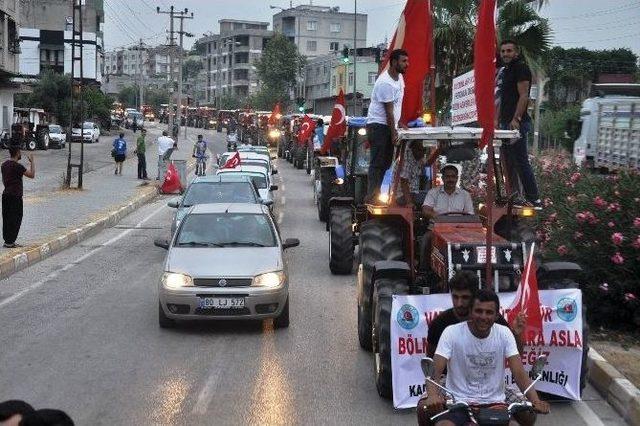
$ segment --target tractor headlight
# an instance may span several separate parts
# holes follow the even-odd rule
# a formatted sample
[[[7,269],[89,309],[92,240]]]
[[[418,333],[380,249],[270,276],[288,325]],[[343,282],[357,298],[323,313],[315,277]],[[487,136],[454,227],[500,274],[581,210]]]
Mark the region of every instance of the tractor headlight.
[[[533,217],[535,214],[535,209],[530,207],[525,207],[521,209],[520,208],[519,214],[520,216],[525,217]]]
[[[334,179],[333,183],[338,185],[342,185],[344,183],[344,179],[337,177],[339,178]]]
[[[358,135],[362,136],[366,136],[367,132],[365,127],[358,129],[357,134],[358,132]]]
[[[259,287],[276,288],[282,286],[285,280],[285,275],[283,271],[276,271],[258,275],[254,277],[252,285]]]
[[[269,136],[270,138],[275,139],[280,137],[280,131],[276,129],[272,129],[271,131],[270,129]]]
[[[386,204],[389,202],[389,194],[385,193],[381,193],[378,197],[378,200],[383,203]]]
[[[189,287],[193,286],[193,280],[191,276],[183,274],[177,273],[165,272],[162,277],[162,283],[165,288],[172,289],[179,289],[183,287]]]

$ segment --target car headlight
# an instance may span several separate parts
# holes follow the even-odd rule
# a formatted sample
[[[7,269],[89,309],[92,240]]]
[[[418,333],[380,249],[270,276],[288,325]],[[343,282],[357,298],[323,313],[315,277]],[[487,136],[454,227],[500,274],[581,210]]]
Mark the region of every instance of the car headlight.
[[[166,272],[162,277],[162,283],[164,287],[171,289],[179,289],[183,287],[188,287],[193,286],[193,280],[191,276],[183,274]]]
[[[273,288],[280,287],[284,282],[286,277],[283,271],[278,271],[274,272],[271,272],[255,276],[252,285],[255,286]]]

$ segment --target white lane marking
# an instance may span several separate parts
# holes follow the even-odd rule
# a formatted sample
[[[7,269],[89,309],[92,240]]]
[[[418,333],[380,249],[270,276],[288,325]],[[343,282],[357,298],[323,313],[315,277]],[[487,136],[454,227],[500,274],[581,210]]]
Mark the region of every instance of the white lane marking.
[[[193,414],[198,414],[202,415],[207,413],[208,408],[214,395],[214,391],[217,386],[218,380],[223,372],[221,368],[215,368],[210,374],[202,389],[198,395],[196,402],[192,411]]]
[[[278,224],[281,224],[283,219],[283,213],[281,210],[278,214],[278,218],[277,220]]]
[[[139,222],[132,228],[126,230],[98,247],[91,250],[73,262],[67,264],[63,267],[48,274],[45,278],[30,285],[0,302],[0,307],[7,305],[19,299],[26,294],[40,287],[50,280],[56,277],[61,272],[66,271],[77,265],[105,247],[106,247],[118,241],[136,229],[140,227],[154,216],[166,207],[162,204],[161,206]]]
[[[604,426],[604,424],[593,410],[589,407],[587,403],[583,401],[574,401],[571,405],[582,419],[590,426]]]
[[[279,199],[281,200],[281,205],[283,205],[283,207],[286,203],[286,198],[287,197],[283,196]]]

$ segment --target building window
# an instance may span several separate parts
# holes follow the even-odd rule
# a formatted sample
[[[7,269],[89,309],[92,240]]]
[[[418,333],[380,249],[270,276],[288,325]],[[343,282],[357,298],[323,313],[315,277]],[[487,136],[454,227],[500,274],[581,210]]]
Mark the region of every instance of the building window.
[[[331,83],[332,88],[336,88],[336,76],[334,76],[336,75],[332,76],[332,85]]]
[[[350,72],[348,78],[348,83],[349,85],[353,85],[354,79],[354,73],[352,72]]]
[[[344,84],[344,74],[340,73],[342,74],[339,74],[339,79],[338,84],[341,86],[345,85]]]
[[[323,67],[323,75],[326,75],[328,71],[328,68],[325,64]]]
[[[330,26],[330,32],[335,33],[340,32],[341,30],[341,24],[339,23],[331,23]]]
[[[307,30],[310,31],[316,31],[317,29],[317,21],[313,20],[308,20],[307,23]]]
[[[317,41],[308,40],[307,43],[307,51],[316,51],[317,49]]]
[[[377,77],[377,73],[375,72],[369,72],[368,75],[368,84],[370,85],[374,85]]]
[[[339,49],[339,42],[330,42],[330,51],[338,51]]]
[[[320,67],[317,67],[316,70],[316,76],[319,76],[320,74]]]

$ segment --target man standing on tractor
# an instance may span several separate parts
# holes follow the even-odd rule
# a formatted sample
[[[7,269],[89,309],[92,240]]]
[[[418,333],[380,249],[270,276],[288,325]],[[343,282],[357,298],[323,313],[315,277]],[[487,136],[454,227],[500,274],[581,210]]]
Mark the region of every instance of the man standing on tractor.
[[[388,69],[380,74],[375,82],[371,97],[367,120],[367,132],[369,136],[370,150],[370,164],[368,172],[368,193],[367,198],[368,202],[376,201],[385,172],[392,165],[394,146],[398,140],[398,134],[397,130],[401,116],[402,105],[405,85],[403,76],[409,64],[407,51],[397,48],[390,53]]]
[[[513,193],[518,191],[518,178],[521,182],[524,192],[524,199],[520,198],[516,204],[532,207],[541,207],[541,202],[534,174],[529,161],[527,149],[528,135],[531,128],[531,119],[527,112],[532,76],[529,68],[520,57],[517,44],[511,40],[503,40],[500,46],[500,54],[504,67],[501,85],[499,89],[500,101],[499,125],[501,129],[520,131],[520,138],[510,144],[506,143],[501,147],[506,161]]]
[[[399,177],[400,179],[400,184],[397,197],[398,203],[402,205],[415,205],[419,210],[424,202],[427,191],[420,191],[420,182],[421,178],[424,173],[424,168],[426,163],[425,154],[425,149],[421,140],[412,140],[406,147],[403,163],[403,167]]]
[[[447,164],[441,170],[443,185],[435,187],[428,191],[422,206],[422,214],[429,219],[433,219],[437,216],[455,213],[469,215],[474,215],[474,210],[473,203],[470,195],[466,190],[457,187],[458,179],[458,168],[452,164]],[[427,269],[431,253],[431,241],[432,233],[430,230],[425,233],[421,242],[419,270],[423,271]]]

